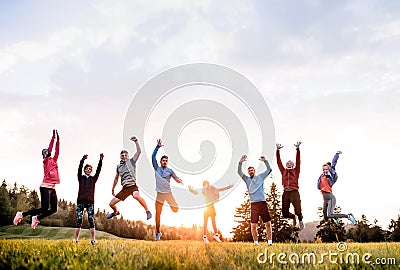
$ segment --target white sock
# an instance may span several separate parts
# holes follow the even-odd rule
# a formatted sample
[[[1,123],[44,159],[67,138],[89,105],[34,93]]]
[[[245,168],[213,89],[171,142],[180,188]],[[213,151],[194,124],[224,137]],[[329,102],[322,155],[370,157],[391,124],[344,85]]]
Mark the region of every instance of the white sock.
[[[272,240],[268,240],[268,245],[272,245]]]

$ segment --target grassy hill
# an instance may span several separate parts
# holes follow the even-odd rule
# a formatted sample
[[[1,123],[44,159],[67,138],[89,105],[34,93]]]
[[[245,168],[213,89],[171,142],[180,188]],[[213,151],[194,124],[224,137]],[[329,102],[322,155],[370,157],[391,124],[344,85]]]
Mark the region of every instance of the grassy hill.
[[[0,227],[0,239],[22,239],[39,238],[52,240],[61,239],[73,239],[75,234],[75,228],[61,227],[49,227],[39,226],[34,230],[28,225],[21,225],[15,226],[12,225]],[[96,231],[96,239],[100,240],[101,239],[120,239],[115,236],[105,232],[100,231]],[[91,238],[89,229],[81,229],[80,239],[89,239]]]

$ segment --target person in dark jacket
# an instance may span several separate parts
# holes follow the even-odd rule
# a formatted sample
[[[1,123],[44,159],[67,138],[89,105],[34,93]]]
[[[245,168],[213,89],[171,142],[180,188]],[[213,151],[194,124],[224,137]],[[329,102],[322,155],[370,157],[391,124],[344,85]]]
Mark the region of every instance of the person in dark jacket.
[[[293,219],[293,226],[296,226],[296,215],[299,221],[299,226],[300,230],[304,230],[304,224],[302,220],[303,219],[301,205],[301,200],[300,198],[298,181],[300,173],[300,149],[299,149],[301,142],[297,142],[294,146],[296,147],[296,162],[294,163],[290,159],[286,164],[286,169],[283,165],[280,156],[280,149],[284,147],[280,144],[276,144],[277,149],[276,152],[277,163],[280,171],[282,175],[282,184],[284,191],[282,197],[282,214],[284,218],[288,218]],[[295,214],[289,212],[290,204],[293,204]]]
[[[75,237],[74,242],[77,243],[78,242],[81,229],[83,216],[83,212],[85,208],[87,212],[91,235],[91,244],[94,245],[96,244],[95,235],[94,210],[94,202],[95,186],[100,174],[102,166],[102,162],[104,155],[100,153],[100,157],[96,171],[94,176],[91,175],[92,171],[92,166],[88,164],[83,167],[84,161],[87,159],[88,155],[84,155],[80,161],[77,176],[79,184],[79,188],[77,200],[77,209],[76,207],[77,219]],[[84,170],[84,174],[82,174],[82,169]]]

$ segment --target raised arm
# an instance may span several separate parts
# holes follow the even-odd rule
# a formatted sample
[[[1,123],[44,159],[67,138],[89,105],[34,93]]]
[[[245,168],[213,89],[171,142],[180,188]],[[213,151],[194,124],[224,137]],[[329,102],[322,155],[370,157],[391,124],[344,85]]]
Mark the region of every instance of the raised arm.
[[[246,155],[242,155],[241,159],[239,160],[238,167],[238,171],[237,171],[240,177],[244,180],[245,180],[245,175],[242,170],[242,164],[245,160],[246,162],[247,157]]]
[[[333,158],[330,170],[331,173],[336,173],[336,169],[335,168],[340,154],[342,154],[342,152],[341,151],[337,151],[337,152]]]
[[[96,171],[96,172],[93,178],[94,178],[95,182],[97,181],[101,171],[102,165],[102,161],[104,157],[103,152],[102,154],[101,152],[100,157]]]
[[[264,180],[269,174],[270,174],[272,170],[270,165],[269,163],[264,156],[261,156],[259,160],[263,162],[264,162],[265,166],[266,164],[267,169],[263,172],[260,174]]]
[[[119,177],[119,173],[116,173],[116,176],[115,176],[112,188],[112,195],[115,196],[115,192],[114,191],[116,186],[118,182]]]
[[[300,148],[299,148],[302,142],[298,142],[295,144],[296,150],[296,165],[295,163],[296,168],[295,168],[298,174],[300,174],[300,167],[301,163],[300,154]]]
[[[53,134],[49,144],[48,150],[51,154],[53,147],[56,136],[56,131],[54,128],[53,133]]]
[[[283,174],[285,169],[282,163],[280,155],[280,149],[284,147],[282,145],[277,143],[276,146],[277,150],[276,148],[276,154],[277,164],[279,169],[282,174]]]
[[[188,188],[191,193],[195,195],[198,195],[198,192],[194,190],[192,186],[189,185]]]
[[[137,148],[136,152],[133,157],[134,163],[135,161],[135,164],[138,159],[141,153],[141,149],[137,138],[136,136],[133,136],[129,139],[134,142],[136,146],[136,150]]]
[[[217,189],[219,192],[227,190],[233,187],[235,185],[231,184],[227,186],[222,188],[217,188]]]
[[[153,152],[152,157],[152,163],[154,170],[157,170],[158,166],[159,168],[156,158],[156,156],[159,148],[163,146],[162,143],[161,139],[158,139],[157,142],[157,144]]]
[[[89,155],[84,155],[80,161],[78,168],[78,170],[77,174],[78,180],[79,180],[83,173],[83,168],[84,160],[86,160],[88,156]]]
[[[57,139],[55,149],[55,153],[53,158],[56,162],[58,160],[60,145],[60,139],[57,129],[56,132],[56,137]]]

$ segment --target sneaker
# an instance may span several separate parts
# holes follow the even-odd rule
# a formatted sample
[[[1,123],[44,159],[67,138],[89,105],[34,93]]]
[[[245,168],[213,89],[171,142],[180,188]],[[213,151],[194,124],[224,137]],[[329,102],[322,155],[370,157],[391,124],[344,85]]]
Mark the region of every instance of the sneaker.
[[[13,224],[16,225],[20,222],[22,221],[23,217],[22,212],[17,212],[13,221]]]
[[[209,240],[208,240],[207,236],[204,235],[203,238],[203,240],[205,244],[209,244]]]
[[[222,242],[220,238],[219,239],[219,234],[217,233],[213,235],[213,238],[218,242]]]
[[[36,227],[40,222],[37,217],[38,216],[34,216],[32,217],[32,221],[31,225],[32,229],[35,229]]]
[[[162,233],[161,232],[157,232],[156,235],[155,240],[158,241],[159,241],[162,235]]]
[[[114,213],[110,213],[105,216],[107,217],[105,218],[110,219],[120,214],[119,212],[115,213],[113,212]]]
[[[254,241],[254,246],[258,246],[259,245],[258,241]]]
[[[78,244],[79,240],[78,239],[74,239],[73,242],[76,244]]]
[[[348,215],[348,219],[353,223],[351,224],[355,225],[357,224],[357,222],[353,215],[351,213]]]
[[[337,218],[333,220],[335,221],[335,223],[339,225],[340,224],[340,220],[341,219]]]
[[[304,225],[303,221],[299,221],[299,229],[302,230],[303,230],[305,226]]]
[[[268,246],[272,246],[272,240],[268,240],[267,243]]]
[[[91,243],[94,247],[95,246],[97,242],[95,241],[97,240],[91,240],[90,244]]]
[[[150,211],[146,211],[147,216],[147,220],[148,220],[152,218],[152,215]]]

